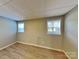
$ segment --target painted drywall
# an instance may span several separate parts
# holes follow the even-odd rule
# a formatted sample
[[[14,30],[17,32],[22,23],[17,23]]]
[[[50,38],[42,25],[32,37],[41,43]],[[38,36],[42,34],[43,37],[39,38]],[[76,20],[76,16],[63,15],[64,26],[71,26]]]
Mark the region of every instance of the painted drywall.
[[[25,27],[25,31],[22,33],[18,33],[17,38],[18,41],[20,42],[24,42],[24,43],[37,45],[46,47],[51,48],[61,49],[62,47],[62,35],[58,36],[59,35],[48,35],[47,30],[47,19],[34,19],[30,20],[24,21]],[[63,19],[63,17],[60,18]]]
[[[11,19],[6,18],[2,17],[0,17],[0,48],[2,48],[10,44],[15,42],[16,40],[16,31],[17,27],[16,26],[16,22],[11,20]]]
[[[67,53],[71,59],[77,59],[77,50],[78,36],[78,6],[77,6],[71,10],[67,15],[66,13],[65,20],[65,27],[64,25],[65,29],[64,32],[65,30],[64,35],[64,43],[63,41],[64,45],[64,49]]]

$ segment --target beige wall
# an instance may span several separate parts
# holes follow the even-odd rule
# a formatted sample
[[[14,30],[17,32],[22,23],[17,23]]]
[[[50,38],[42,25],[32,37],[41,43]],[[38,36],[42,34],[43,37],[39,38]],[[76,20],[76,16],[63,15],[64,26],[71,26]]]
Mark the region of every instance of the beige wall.
[[[63,48],[62,47],[62,34],[61,36],[53,35],[48,35],[47,32],[47,20],[45,19],[37,19],[33,20],[30,20],[24,21],[25,25],[25,32],[23,33],[18,33],[17,40],[18,38],[18,41],[30,44],[40,45],[41,46],[54,48],[59,49]],[[63,17],[62,16],[62,18],[63,18]]]
[[[78,24],[78,7],[77,6],[69,12],[65,17],[65,27],[64,40],[64,49],[72,59],[77,59],[77,54],[76,56],[77,52],[77,48],[78,38],[77,34],[78,36],[78,26],[77,28]]]
[[[10,20],[6,18],[0,17],[0,48],[4,48],[3,47],[8,45],[16,41],[16,22]]]

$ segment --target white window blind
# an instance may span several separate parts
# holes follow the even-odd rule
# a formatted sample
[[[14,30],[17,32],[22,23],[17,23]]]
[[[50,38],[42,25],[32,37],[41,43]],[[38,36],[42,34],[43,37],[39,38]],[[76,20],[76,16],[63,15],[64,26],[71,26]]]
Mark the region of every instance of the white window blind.
[[[50,20],[49,19],[47,23],[48,27],[48,34],[59,35],[61,35],[61,19],[59,18],[56,19],[52,20],[54,19]]]
[[[18,32],[24,32],[24,22],[18,22]]]

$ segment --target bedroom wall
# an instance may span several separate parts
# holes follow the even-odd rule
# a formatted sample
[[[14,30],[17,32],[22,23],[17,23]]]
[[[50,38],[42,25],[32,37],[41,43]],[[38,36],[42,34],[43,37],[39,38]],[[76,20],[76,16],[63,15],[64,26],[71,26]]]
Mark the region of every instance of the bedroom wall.
[[[10,44],[15,42],[16,40],[16,31],[17,27],[16,26],[16,22],[11,20],[11,19],[6,18],[2,17],[0,17],[0,48],[2,48]]]
[[[78,50],[77,52],[78,39],[78,6],[76,6],[76,7],[72,9],[69,13],[66,14],[65,19],[65,24],[64,28],[65,26],[64,39],[64,43],[63,41],[64,46],[63,46],[65,51],[71,59],[77,59],[77,54]]]
[[[28,20],[24,21],[25,27],[25,31],[22,33],[18,33],[17,38],[18,40],[17,41],[26,43],[31,44],[42,46],[50,48],[62,49],[62,39],[63,41],[62,37],[63,39],[62,35],[58,36],[59,35],[48,35],[47,32],[47,19],[31,19],[33,20]],[[60,18],[63,20],[63,17]],[[63,26],[62,25],[62,27],[63,27]],[[63,31],[63,28],[62,29]]]

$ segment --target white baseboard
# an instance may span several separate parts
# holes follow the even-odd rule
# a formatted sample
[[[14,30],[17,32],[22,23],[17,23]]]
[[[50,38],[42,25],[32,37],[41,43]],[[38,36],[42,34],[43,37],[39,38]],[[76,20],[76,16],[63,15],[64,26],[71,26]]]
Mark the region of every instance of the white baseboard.
[[[1,50],[2,50],[16,43],[17,42],[14,42],[1,48],[0,49]]]
[[[64,53],[68,59],[71,59],[67,53],[67,52],[63,50]]]
[[[38,45],[34,44],[25,43],[23,42],[17,41],[17,43],[25,44],[26,45],[30,45],[43,48],[53,50],[57,51],[62,52],[65,54],[68,59],[71,59],[65,51],[61,49],[57,49],[48,47]]]
[[[17,42],[17,43],[26,44],[26,45],[30,45],[43,48],[53,50],[61,52],[63,52],[62,49],[57,49],[49,47],[47,47],[39,45],[26,43],[18,41]]]

